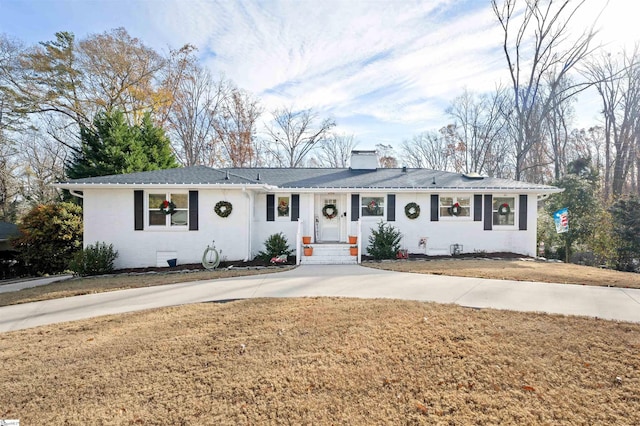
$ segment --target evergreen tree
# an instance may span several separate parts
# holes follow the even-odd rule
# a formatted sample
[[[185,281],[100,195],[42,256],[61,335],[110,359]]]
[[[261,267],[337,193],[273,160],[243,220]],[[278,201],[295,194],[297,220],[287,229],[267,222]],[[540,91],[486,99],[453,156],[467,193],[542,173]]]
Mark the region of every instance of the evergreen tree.
[[[613,231],[617,241],[617,265],[618,269],[630,271],[638,271],[640,268],[640,199],[636,197],[632,197],[628,199],[620,199],[616,201],[610,209],[615,224]]]
[[[568,167],[569,173],[554,183],[554,186],[565,189],[562,193],[556,194],[547,202],[546,209],[549,215],[559,209],[566,207],[569,211],[569,231],[563,234],[549,233],[552,245],[557,245],[559,257],[569,260],[573,250],[590,247],[598,221],[601,216],[602,210],[597,198],[596,176],[590,166],[589,159],[579,162],[571,163]]]
[[[171,168],[178,167],[177,162],[171,150],[170,142],[162,129],[153,125],[150,113],[145,113],[139,125],[129,125],[123,112],[119,110],[98,113],[93,121],[94,130],[83,126],[80,131],[81,143],[80,151],[76,154],[67,169],[68,176],[73,179]]]

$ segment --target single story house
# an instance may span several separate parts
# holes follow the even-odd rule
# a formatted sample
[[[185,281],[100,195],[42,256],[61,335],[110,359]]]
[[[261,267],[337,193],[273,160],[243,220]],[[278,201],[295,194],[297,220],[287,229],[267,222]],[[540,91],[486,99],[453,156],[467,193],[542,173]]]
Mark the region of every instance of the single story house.
[[[369,237],[380,221],[390,223],[403,233],[402,246],[408,253],[447,254],[453,252],[512,252],[535,257],[538,201],[562,190],[555,187],[510,180],[414,168],[379,168],[375,151],[353,151],[350,168],[231,168],[221,169],[199,166],[70,180],[55,185],[83,199],[84,245],[100,242],[112,244],[119,253],[117,268],[167,266],[167,259],[176,258],[179,264],[200,262],[204,251],[213,239],[224,260],[252,260],[264,247],[264,242],[270,235],[283,232],[303,263],[356,263],[365,250]],[[301,236],[309,236],[316,252],[310,257],[302,256]],[[350,257],[348,239],[352,235],[358,236],[359,255]]]

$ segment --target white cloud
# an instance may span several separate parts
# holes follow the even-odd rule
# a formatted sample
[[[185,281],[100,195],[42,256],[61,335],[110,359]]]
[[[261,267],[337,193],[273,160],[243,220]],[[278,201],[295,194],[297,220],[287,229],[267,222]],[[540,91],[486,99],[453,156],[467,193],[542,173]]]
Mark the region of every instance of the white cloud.
[[[444,109],[464,88],[481,92],[491,91],[501,82],[508,85],[505,61],[501,48],[501,33],[492,12],[489,0],[283,0],[165,0],[159,1],[125,0],[83,3],[71,0],[52,0],[25,9],[24,16],[0,16],[0,24],[29,32],[29,26],[15,24],[21,19],[32,21],[37,18],[58,30],[71,30],[81,38],[89,27],[94,32],[102,32],[119,25],[125,26],[130,33],[156,49],[177,48],[186,43],[192,43],[200,49],[203,61],[215,74],[223,73],[240,87],[260,97],[266,110],[284,106],[310,107],[336,118],[341,130],[355,132],[363,138],[390,142],[396,134],[397,143],[419,131],[447,124]],[[613,50],[640,40],[640,26],[636,25],[635,11],[628,0],[610,0],[599,21],[599,40]],[[577,34],[591,23],[606,2],[599,0],[588,0],[573,26]],[[9,3],[7,10],[19,12],[18,4]],[[591,120],[595,113],[579,112]],[[597,103],[581,102],[580,107]]]

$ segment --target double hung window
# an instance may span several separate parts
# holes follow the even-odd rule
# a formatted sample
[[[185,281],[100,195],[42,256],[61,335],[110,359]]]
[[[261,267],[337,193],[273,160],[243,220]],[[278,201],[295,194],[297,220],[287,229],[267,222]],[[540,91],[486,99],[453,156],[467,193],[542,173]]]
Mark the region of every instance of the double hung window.
[[[515,197],[494,197],[493,200],[492,210],[493,212],[493,225],[498,226],[511,226],[515,224]]]
[[[445,196],[439,196],[439,209],[440,217],[470,217],[471,213],[471,196]]]
[[[187,193],[168,193],[154,192],[147,194],[148,224],[152,227],[186,227],[188,224],[188,209],[189,198]]]
[[[361,217],[383,217],[385,209],[385,197],[372,197],[363,196],[361,199]]]

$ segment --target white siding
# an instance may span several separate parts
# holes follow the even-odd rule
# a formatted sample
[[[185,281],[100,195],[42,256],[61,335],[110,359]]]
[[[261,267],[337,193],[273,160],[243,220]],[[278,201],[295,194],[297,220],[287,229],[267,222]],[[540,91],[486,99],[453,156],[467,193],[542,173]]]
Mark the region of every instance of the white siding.
[[[84,191],[84,246],[98,242],[112,243],[119,254],[116,264],[116,268],[155,266],[157,261],[157,252],[176,252],[178,264],[199,263],[205,248],[214,239],[217,248],[222,250],[223,259],[232,260],[252,259],[259,251],[264,250],[264,242],[270,235],[281,232],[286,236],[291,247],[296,248],[297,222],[278,218],[270,222],[266,221],[266,195],[262,193],[253,194],[239,190],[199,190],[199,231],[190,231],[183,229],[149,229],[145,215],[145,230],[134,232],[134,189],[92,189]],[[535,193],[528,196],[528,228],[525,232],[518,229],[518,205],[516,209],[516,224],[511,227],[495,227],[490,231],[484,231],[484,221],[473,221],[473,209],[469,218],[441,218],[436,223],[430,220],[430,193],[396,193],[396,220],[390,223],[403,233],[402,246],[412,253],[425,253],[425,248],[419,246],[420,237],[428,238],[426,254],[447,254],[452,244],[461,244],[465,252],[497,252],[504,251],[536,256],[537,199]],[[294,191],[274,194],[279,195],[300,194],[300,217],[303,221],[303,235],[314,235],[314,194]],[[372,229],[376,228],[381,218],[366,218],[362,219],[362,244],[366,247]],[[230,201],[233,206],[233,213],[227,218],[220,218],[214,211],[215,204],[222,200]],[[403,208],[410,202],[416,202],[421,208],[420,216],[413,220],[407,218]],[[357,223],[351,221],[351,194],[348,193],[346,206],[348,223],[347,234],[354,235]],[[518,195],[513,195],[518,203]]]
[[[233,260],[244,260],[248,253],[248,229],[249,198],[239,190],[199,190],[199,231],[189,231],[185,229],[149,229],[147,219],[145,215],[145,229],[141,231],[134,231],[134,189],[93,189],[84,191],[83,209],[84,213],[84,246],[98,242],[112,243],[119,254],[116,263],[116,268],[156,266],[157,252],[176,251],[178,264],[199,263],[206,246],[214,240],[217,248],[222,250],[222,259]],[[214,211],[215,204],[221,200],[229,201],[233,206],[232,214],[226,218],[219,217]],[[162,189],[153,192],[166,191]]]
[[[420,194],[396,193],[396,220],[388,223],[400,230],[403,235],[401,245],[411,253],[418,253],[425,254],[425,248],[418,245],[422,236],[427,238],[426,254],[432,255],[449,253],[451,244],[462,244],[464,253],[483,252],[510,252],[534,256],[536,247],[537,204],[535,195],[529,196],[528,205],[528,225],[526,231],[519,231],[518,226],[518,215],[516,210],[516,221],[514,226],[506,227],[495,227],[489,231],[484,231],[484,221],[473,221],[473,194],[471,194],[472,209],[470,217],[442,218],[438,221],[430,221],[431,207],[430,194]],[[362,242],[366,247],[372,229],[376,229],[381,219],[363,217],[362,222]],[[416,202],[420,207],[421,211],[419,217],[413,220],[406,217],[404,207],[411,202]],[[355,233],[355,226],[352,222],[351,230]],[[514,196],[518,204],[518,195],[509,195]],[[386,223],[386,212],[384,219]]]

